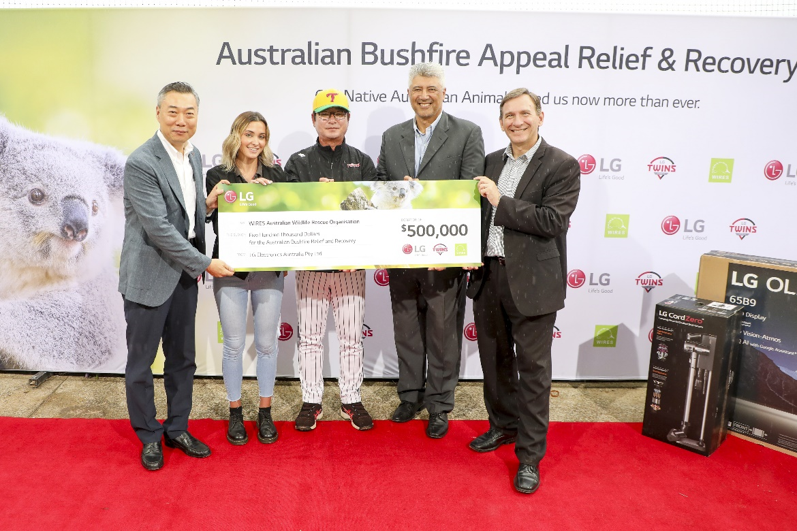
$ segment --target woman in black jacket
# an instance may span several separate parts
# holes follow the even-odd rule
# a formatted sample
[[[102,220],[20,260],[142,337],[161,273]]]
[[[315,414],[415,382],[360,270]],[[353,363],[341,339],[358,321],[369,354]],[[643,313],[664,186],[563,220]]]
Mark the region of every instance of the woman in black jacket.
[[[265,271],[261,272],[239,272],[228,278],[214,278],[213,288],[223,334],[222,372],[230,406],[230,420],[226,437],[231,444],[242,445],[249,441],[243,422],[241,395],[243,368],[242,357],[245,345],[248,300],[251,296],[254,325],[254,342],[257,355],[256,370],[260,397],[257,430],[258,440],[262,443],[273,443],[279,438],[271,416],[271,403],[274,387],[278,349],[277,340],[284,281],[282,272]],[[285,181],[285,176],[268,144],[270,133],[266,120],[260,113],[249,111],[243,113],[236,118],[222,147],[222,164],[209,170],[206,177],[207,193],[219,184],[257,183],[266,185],[276,181]],[[218,211],[208,217],[216,236],[212,258],[218,258],[219,248],[218,225]]]

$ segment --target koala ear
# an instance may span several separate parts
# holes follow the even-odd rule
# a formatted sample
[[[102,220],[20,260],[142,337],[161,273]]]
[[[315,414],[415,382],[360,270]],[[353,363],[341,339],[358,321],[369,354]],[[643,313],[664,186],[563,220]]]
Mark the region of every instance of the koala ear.
[[[410,187],[414,194],[414,197],[417,197],[422,192],[423,188],[423,187],[419,182],[415,181],[410,181]]]
[[[108,148],[106,154],[104,161],[104,178],[111,195],[123,195],[124,174],[124,170],[126,159],[120,152],[114,149]]]
[[[110,196],[121,196],[123,192],[123,177],[125,161],[125,157],[117,150],[109,147],[98,145],[91,145],[89,155],[101,168],[103,175],[103,179]]]
[[[9,142],[11,125],[3,116],[0,116],[0,158],[2,158]]]

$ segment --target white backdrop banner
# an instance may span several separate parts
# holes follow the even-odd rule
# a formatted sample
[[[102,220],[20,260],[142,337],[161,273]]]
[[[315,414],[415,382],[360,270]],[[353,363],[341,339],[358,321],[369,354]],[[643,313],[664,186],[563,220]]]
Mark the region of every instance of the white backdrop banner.
[[[11,207],[0,215],[4,286],[22,282],[30,263],[23,261],[45,227],[18,234],[6,228],[62,213],[32,208],[31,184],[81,186],[58,173],[79,172],[87,157],[74,157],[68,137],[89,140],[100,151],[110,145],[128,154],[155,132],[154,95],[169,81],[188,80],[201,96],[199,129],[194,139],[207,169],[219,163],[221,144],[234,118],[244,110],[258,110],[268,118],[272,149],[283,160],[316,141],[310,115],[315,92],[332,87],[345,90],[352,103],[347,142],[377,159],[384,130],[413,116],[406,92],[409,64],[432,60],[445,65],[447,93],[443,110],[481,125],[487,153],[506,147],[507,139],[498,127],[498,105],[505,92],[522,85],[541,95],[546,119],[541,132],[545,140],[580,159],[583,187],[568,237],[568,297],[555,326],[553,376],[558,379],[645,379],[655,303],[677,293],[694,293],[700,255],[713,249],[796,260],[793,231],[797,223],[797,128],[797,34],[790,19],[339,9],[260,9],[142,10],[4,10],[0,15],[0,69],[0,112],[19,127],[0,121],[0,183],[12,193]],[[104,278],[116,273],[121,240],[118,182],[107,172],[85,174],[102,185],[109,207],[104,219],[104,264],[91,279],[75,273],[56,285],[0,292],[0,353],[6,368],[122,371],[126,352],[119,338],[120,297]],[[365,343],[365,377],[398,376],[386,270],[367,271]],[[201,285],[197,322],[198,374],[221,374],[220,328],[210,282]],[[286,280],[277,375],[296,376],[296,307],[292,272]],[[463,345],[461,377],[482,377],[469,301]],[[330,320],[326,340],[325,376],[337,376],[337,340]],[[42,161],[25,129],[42,132],[57,153]],[[78,319],[84,307],[103,308],[104,320]],[[251,334],[244,371],[254,375],[254,351]],[[28,150],[30,156],[14,158],[15,170],[10,171],[7,156]],[[41,339],[36,329],[49,329],[55,339]],[[57,337],[78,337],[66,348]],[[72,264],[81,257],[63,255],[63,262]],[[74,352],[96,349],[88,359]],[[58,168],[70,153],[67,169]]]

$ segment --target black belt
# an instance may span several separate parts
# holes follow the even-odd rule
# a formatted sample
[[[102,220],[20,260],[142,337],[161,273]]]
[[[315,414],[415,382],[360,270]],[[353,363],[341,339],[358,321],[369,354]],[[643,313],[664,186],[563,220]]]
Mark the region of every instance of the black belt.
[[[490,256],[486,258],[489,258],[498,262],[500,265],[505,266],[506,264],[506,262],[505,257],[494,256]]]

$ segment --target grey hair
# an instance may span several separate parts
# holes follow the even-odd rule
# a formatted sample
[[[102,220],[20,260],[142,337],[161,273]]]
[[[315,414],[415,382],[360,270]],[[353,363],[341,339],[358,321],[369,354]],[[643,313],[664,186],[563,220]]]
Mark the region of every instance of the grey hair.
[[[534,104],[538,116],[542,113],[541,100],[539,96],[530,91],[526,88],[517,88],[506,93],[499,106],[499,119],[503,118],[502,110],[505,102],[519,97],[523,95],[528,95]]]
[[[160,107],[167,93],[172,92],[182,93],[186,94],[189,93],[193,95],[196,100],[197,106],[198,108],[200,99],[198,95],[191,85],[187,83],[178,81],[170,83],[163,87],[158,94],[157,99],[157,106]]]
[[[445,88],[445,73],[441,64],[433,62],[428,62],[424,63],[417,63],[412,66],[409,72],[408,86],[411,87],[413,79],[417,76],[426,77],[433,77],[438,79],[442,88]]]

